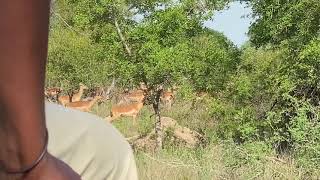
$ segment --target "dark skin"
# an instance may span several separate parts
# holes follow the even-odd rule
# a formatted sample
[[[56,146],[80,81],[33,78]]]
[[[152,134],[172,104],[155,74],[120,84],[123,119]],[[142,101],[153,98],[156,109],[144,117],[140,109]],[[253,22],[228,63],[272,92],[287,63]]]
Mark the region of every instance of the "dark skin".
[[[44,98],[43,94],[44,90],[45,71],[45,67],[47,55],[49,10],[49,0],[1,0],[0,3],[0,140],[1,144],[0,153],[0,167],[15,169],[23,168],[31,165],[39,156],[43,149],[45,141],[45,131],[46,127],[44,109]],[[0,170],[0,179],[48,180],[78,180],[81,178],[71,168],[61,161],[47,153],[40,163],[33,170],[26,174],[20,175],[10,175]]]

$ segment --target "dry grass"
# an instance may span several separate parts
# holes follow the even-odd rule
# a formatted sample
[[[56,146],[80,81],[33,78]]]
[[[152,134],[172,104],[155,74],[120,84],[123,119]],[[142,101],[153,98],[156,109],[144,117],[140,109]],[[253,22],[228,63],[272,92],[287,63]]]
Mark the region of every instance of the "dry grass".
[[[305,170],[297,168],[295,162],[289,159],[275,160],[278,158],[267,158],[267,157],[259,162],[252,164],[240,164],[236,167],[231,166],[224,160],[225,154],[223,145],[212,145],[204,150],[201,159],[197,159],[192,152],[186,153],[190,156],[183,156],[184,152],[178,151],[174,153],[163,153],[156,155],[150,155],[139,152],[136,155],[140,177],[142,180],[153,179],[166,179],[170,180],[183,179],[226,179],[231,180],[235,179],[244,180],[255,179],[268,180],[272,179],[281,180],[286,179],[290,180],[299,179],[318,179],[320,178],[319,174],[306,174]],[[183,154],[176,154],[181,153]]]

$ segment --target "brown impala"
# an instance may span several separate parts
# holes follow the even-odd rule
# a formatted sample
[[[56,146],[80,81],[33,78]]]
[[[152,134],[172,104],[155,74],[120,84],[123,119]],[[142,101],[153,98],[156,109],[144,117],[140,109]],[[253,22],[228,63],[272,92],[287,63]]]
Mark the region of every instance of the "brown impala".
[[[96,96],[92,99],[94,100],[84,101],[80,101],[67,103],[65,106],[71,108],[86,112],[90,112],[92,107],[98,100],[102,99],[102,97],[100,96]]]
[[[60,96],[58,99],[59,103],[63,105],[64,106],[68,103],[70,103],[70,98],[71,100],[71,102],[75,102],[80,101],[85,89],[88,89],[88,87],[82,84],[80,84],[79,91],[72,96],[72,97],[71,99],[69,95],[64,96]]]

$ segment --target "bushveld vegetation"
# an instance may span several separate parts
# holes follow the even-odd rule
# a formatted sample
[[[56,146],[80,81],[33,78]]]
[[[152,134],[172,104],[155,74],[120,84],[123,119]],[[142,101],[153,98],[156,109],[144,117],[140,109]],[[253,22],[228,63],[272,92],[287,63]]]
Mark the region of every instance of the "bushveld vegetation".
[[[179,87],[171,109],[161,108],[161,115],[173,118],[181,125],[201,133],[207,141],[197,148],[189,148],[180,143],[173,142],[170,137],[172,133],[166,132],[162,135],[163,147],[160,151],[151,153],[140,150],[136,151],[136,159],[141,179],[320,179],[320,173],[320,52],[320,1],[314,0],[278,1],[248,0],[244,2],[252,7],[255,20],[252,24],[249,32],[250,42],[238,49],[222,34],[203,27],[203,22],[211,18],[214,12],[227,6],[228,0],[118,0],[114,1],[108,0],[93,1],[89,0],[55,0],[52,5],[49,52],[47,71],[47,87],[63,87],[64,93],[77,88],[81,82],[90,88],[110,86],[112,78],[116,78],[116,89],[121,89],[137,87],[143,81],[150,89],[151,104],[159,103],[160,88]],[[128,117],[114,122],[115,126],[127,137],[138,135],[146,135],[154,129],[154,106],[146,105],[141,111],[136,124]],[[102,117],[107,117],[115,101],[111,100],[93,108],[93,112]],[[117,91],[112,95],[117,96]]]

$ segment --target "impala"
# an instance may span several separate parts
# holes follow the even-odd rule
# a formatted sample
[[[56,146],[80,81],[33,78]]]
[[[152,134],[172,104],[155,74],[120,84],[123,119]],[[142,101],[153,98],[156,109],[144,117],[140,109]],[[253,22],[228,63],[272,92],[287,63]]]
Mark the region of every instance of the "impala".
[[[67,103],[65,106],[71,108],[86,112],[90,112],[92,107],[98,100],[102,99],[102,96],[95,96],[92,100],[88,101],[80,101]]]
[[[51,88],[45,89],[45,92],[44,93],[46,98],[47,98],[50,102],[52,98],[56,100],[57,100],[58,96],[62,91],[62,90],[61,88],[53,87],[55,88]]]
[[[143,91],[135,91],[137,92],[132,92],[125,95],[124,98],[127,99],[132,102],[141,102],[145,99],[146,93]]]
[[[172,88],[174,89],[172,91],[170,88],[166,91],[163,91],[163,92],[160,97],[161,102],[167,107],[170,109],[172,105],[175,98],[176,92],[176,88]]]
[[[106,118],[109,122],[111,122],[120,117],[124,116],[129,117],[129,116],[133,117],[134,123],[136,123],[136,118],[138,115],[144,104],[144,102],[142,101],[140,102],[139,102],[128,104],[122,104],[114,105],[111,109],[110,116]]]
[[[60,96],[58,99],[59,103],[63,105],[64,107],[67,103],[80,101],[85,89],[88,89],[88,87],[82,84],[80,84],[79,91],[76,93],[72,95],[72,98],[70,95]]]
[[[135,102],[137,103],[142,102],[145,98],[147,94],[148,89],[144,83],[140,83],[140,85],[139,89],[131,91],[130,91],[127,89],[125,89],[125,92],[121,94],[118,98],[120,99],[118,103],[119,104],[127,104],[131,102]]]

